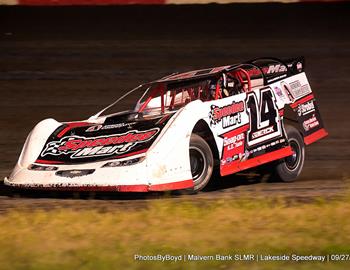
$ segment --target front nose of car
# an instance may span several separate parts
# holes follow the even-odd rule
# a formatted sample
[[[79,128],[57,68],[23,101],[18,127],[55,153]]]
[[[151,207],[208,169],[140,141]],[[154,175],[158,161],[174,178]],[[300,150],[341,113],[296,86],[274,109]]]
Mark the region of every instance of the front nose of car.
[[[114,187],[113,191],[120,186],[136,186],[143,189],[149,185],[149,177],[146,162],[143,162],[144,158],[132,158],[132,159],[108,161],[76,165],[54,165],[32,164],[25,168],[17,165],[10,177],[5,180],[5,185],[28,188],[49,188],[94,187]]]

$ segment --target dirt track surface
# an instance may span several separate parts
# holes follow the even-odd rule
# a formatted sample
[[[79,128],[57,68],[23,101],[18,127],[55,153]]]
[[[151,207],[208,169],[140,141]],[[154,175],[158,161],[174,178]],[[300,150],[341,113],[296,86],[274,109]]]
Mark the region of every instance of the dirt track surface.
[[[306,72],[317,99],[329,137],[308,147],[304,170],[297,183],[261,183],[259,177],[236,176],[219,179],[220,185],[214,189],[192,196],[174,196],[173,199],[218,199],[222,197],[239,197],[243,194],[251,196],[280,196],[303,198],[344,196],[350,175],[350,150],[349,105],[350,65],[349,4],[295,4],[235,5],[124,7],[100,7],[34,8],[0,7],[0,127],[0,173],[1,179],[9,174],[17,159],[26,136],[36,123],[51,116],[59,121],[80,120],[87,118],[128,90],[141,83],[175,72],[234,63],[262,56],[289,57],[304,55],[306,59]],[[62,206],[77,208],[130,206],[137,207],[149,199],[165,197],[158,194],[132,197],[121,195],[93,195],[94,200],[85,200],[92,195],[32,193],[20,193],[0,186],[0,211],[18,206],[23,207],[47,208]]]

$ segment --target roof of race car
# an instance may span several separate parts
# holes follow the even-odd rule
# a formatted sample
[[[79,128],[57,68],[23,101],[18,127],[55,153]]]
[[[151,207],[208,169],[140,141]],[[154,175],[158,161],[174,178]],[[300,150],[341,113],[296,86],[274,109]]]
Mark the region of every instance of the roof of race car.
[[[194,79],[202,79],[209,78],[226,71],[231,71],[237,68],[244,68],[257,69],[266,82],[270,80],[274,80],[274,78],[280,76],[281,73],[284,73],[286,77],[289,73],[295,73],[294,69],[299,71],[300,73],[304,68],[304,58],[300,57],[292,59],[282,60],[277,58],[269,57],[261,57],[263,58],[258,58],[245,62],[238,63],[231,65],[222,66],[203,69],[190,71],[179,73],[174,73],[149,83],[147,84],[158,83],[166,83],[171,82],[186,81]],[[293,70],[293,65],[297,65],[295,67]],[[300,68],[297,66],[300,65]]]
[[[237,64],[235,65],[229,65],[225,66],[215,67],[204,69],[196,70],[180,73],[175,73],[164,77],[160,79],[156,80],[156,82],[165,82],[181,80],[191,79],[211,76],[221,72],[227,69],[232,67],[237,66]]]

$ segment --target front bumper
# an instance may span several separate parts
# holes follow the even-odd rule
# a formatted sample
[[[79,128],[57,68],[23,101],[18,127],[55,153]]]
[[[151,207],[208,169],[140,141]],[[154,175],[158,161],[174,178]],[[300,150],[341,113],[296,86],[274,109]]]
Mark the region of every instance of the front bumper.
[[[153,169],[144,162],[129,166],[122,167],[100,168],[105,163],[99,163],[80,165],[62,165],[58,166],[58,170],[52,171],[37,171],[22,167],[18,164],[9,178],[4,178],[4,184],[12,187],[24,189],[29,189],[67,191],[103,191],[126,192],[140,192],[161,191],[185,189],[189,189],[193,188],[193,180],[189,178],[187,173],[167,174],[168,173],[159,174],[165,170]],[[92,171],[91,173],[85,174],[74,173],[81,171]],[[63,174],[60,172],[67,172],[71,171],[75,174]]]
[[[4,180],[4,184],[15,188],[28,189],[42,190],[63,191],[88,191],[105,192],[109,191],[118,192],[138,192],[167,191],[171,190],[192,189],[193,187],[193,181],[192,179],[180,181],[161,184],[149,185],[142,184],[136,185],[104,185],[104,186],[85,184],[87,185],[75,185],[69,184],[65,185],[59,184],[45,184],[29,183],[18,183],[12,182],[6,178]]]

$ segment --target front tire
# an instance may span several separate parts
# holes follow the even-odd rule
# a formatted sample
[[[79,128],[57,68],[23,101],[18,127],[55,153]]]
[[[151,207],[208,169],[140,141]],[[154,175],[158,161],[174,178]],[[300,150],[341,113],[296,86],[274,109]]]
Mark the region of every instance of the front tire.
[[[197,192],[203,189],[208,183],[213,173],[214,161],[212,152],[207,142],[203,138],[196,134],[192,134],[190,141],[189,153],[190,157],[190,164],[191,168],[192,178],[194,182],[194,192]]]
[[[279,181],[286,182],[291,182],[295,181],[301,172],[304,165],[305,157],[305,147],[302,135],[300,133],[295,127],[287,125],[285,128],[287,135],[289,143],[294,153],[294,154],[285,158],[280,160],[274,168],[274,175]]]

